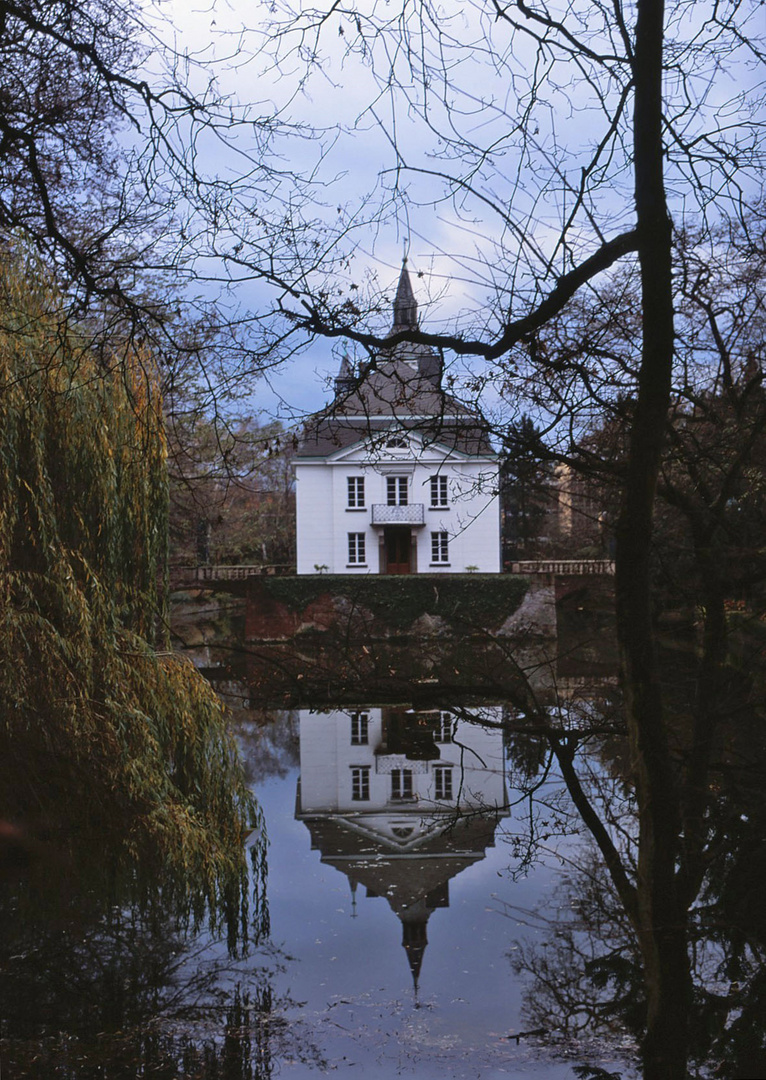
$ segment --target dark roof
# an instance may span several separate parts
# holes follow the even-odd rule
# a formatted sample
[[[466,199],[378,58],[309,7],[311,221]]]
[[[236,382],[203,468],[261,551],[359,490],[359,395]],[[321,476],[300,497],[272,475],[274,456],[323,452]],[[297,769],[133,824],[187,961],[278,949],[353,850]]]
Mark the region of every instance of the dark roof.
[[[345,820],[328,817],[313,817],[308,813],[302,819],[310,832],[312,848],[320,850],[322,862],[333,866],[376,895],[384,896],[397,914],[433,892],[467,868],[485,857],[486,847],[493,846],[497,820],[494,815],[477,815],[448,828],[429,835],[410,852],[397,853],[384,839],[361,835],[350,828]]]
[[[363,836],[341,817],[301,815],[311,835],[312,849],[319,849],[323,863],[330,865],[348,877],[354,890],[361,883],[371,897],[384,897],[403,925],[402,943],[406,953],[416,992],[427,941],[426,924],[433,909],[448,906],[449,884],[450,880],[485,857],[486,848],[493,845],[498,818],[491,814],[474,814],[457,822],[447,815],[443,819],[443,827],[428,832],[410,853],[397,853],[383,837]]]
[[[439,387],[431,378],[416,371],[403,359],[387,360],[381,357],[359,377],[354,388],[340,395],[327,410],[310,418],[302,431],[298,457],[327,456],[369,438],[382,440],[395,430],[418,433],[426,444],[434,444],[469,455],[494,456],[485,422],[478,411],[465,405]]]
[[[371,421],[352,421],[339,418],[328,417],[320,421],[308,424],[302,432],[297,458],[327,457],[341,450],[369,439],[373,445],[379,440],[382,447],[392,433],[391,422]],[[464,422],[444,420],[438,423],[412,420],[395,424],[395,431],[417,433],[423,440],[425,445],[437,445],[448,451],[453,451],[470,456],[495,456],[486,433],[479,428],[466,426]]]
[[[301,435],[297,457],[324,457],[368,439],[384,441],[394,430],[418,432],[426,445],[433,444],[471,456],[495,456],[488,437],[486,424],[478,410],[462,403],[442,389],[442,357],[428,346],[403,342],[378,354],[372,361],[355,374],[347,357],[343,357],[339,374],[335,381],[336,398],[328,408],[310,418]],[[402,267],[393,307],[392,334],[418,328],[417,305],[405,260]]]

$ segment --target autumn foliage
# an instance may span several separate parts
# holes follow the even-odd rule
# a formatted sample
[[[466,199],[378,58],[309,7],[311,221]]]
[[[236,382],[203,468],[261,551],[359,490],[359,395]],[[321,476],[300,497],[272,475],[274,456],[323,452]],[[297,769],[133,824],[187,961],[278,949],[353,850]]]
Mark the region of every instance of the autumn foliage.
[[[161,404],[151,364],[141,353],[116,350],[111,363],[95,358],[84,343],[83,329],[65,324],[56,292],[26,269],[6,263],[0,274],[0,631],[0,816],[28,834],[39,857],[69,857],[86,848],[103,852],[104,871],[132,882],[138,894],[159,878],[189,915],[237,923],[246,903],[243,834],[258,819],[218,699],[189,663],[162,650],[164,626],[161,582],[166,559],[167,489]]]

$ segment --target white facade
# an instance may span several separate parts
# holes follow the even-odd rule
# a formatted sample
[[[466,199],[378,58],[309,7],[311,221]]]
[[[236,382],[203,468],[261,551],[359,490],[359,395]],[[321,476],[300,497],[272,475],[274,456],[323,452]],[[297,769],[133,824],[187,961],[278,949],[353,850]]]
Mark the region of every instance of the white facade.
[[[300,711],[300,778],[295,817],[305,823],[324,862],[348,876],[355,905],[358,885],[364,886],[366,898],[384,897],[402,924],[402,941],[416,989],[427,941],[426,924],[434,909],[449,906],[449,881],[484,858],[487,847],[494,845],[498,822],[509,815],[502,730],[459,719],[448,710],[418,711],[400,706],[387,708],[364,707],[321,714]],[[498,706],[483,709],[479,718],[497,723],[503,710]]]
[[[454,823],[456,813],[490,814],[494,822],[509,815],[502,733],[498,728],[461,720],[445,709],[426,712],[369,707],[321,713],[300,711],[301,780],[298,817],[329,815],[342,818],[355,829],[375,836],[392,852],[417,849],[427,837],[437,836]],[[412,755],[413,734],[427,734],[432,741],[429,756]],[[482,718],[497,723],[501,718],[501,706],[481,709]]]
[[[486,423],[480,413],[442,389],[442,359],[425,344],[401,342],[355,372],[344,358],[331,405],[307,423],[295,461],[298,573],[372,574],[499,572],[501,568],[498,459],[488,439]],[[419,334],[416,303],[405,264],[393,306],[392,334]]]
[[[428,573],[500,572],[498,467],[485,457],[475,459],[432,443],[426,447],[417,432],[392,440],[407,445],[388,448],[371,439],[325,458],[303,458],[296,463],[297,574],[332,573],[359,574],[399,572]],[[407,571],[389,569],[393,529],[401,530],[399,544],[410,547],[409,567]]]

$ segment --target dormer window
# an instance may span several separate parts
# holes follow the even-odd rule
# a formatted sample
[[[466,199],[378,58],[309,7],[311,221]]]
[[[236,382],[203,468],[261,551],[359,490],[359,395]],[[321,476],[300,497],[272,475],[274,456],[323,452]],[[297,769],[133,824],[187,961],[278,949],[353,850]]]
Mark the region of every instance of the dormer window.
[[[386,441],[386,449],[408,449],[408,442],[403,436],[393,436]]]

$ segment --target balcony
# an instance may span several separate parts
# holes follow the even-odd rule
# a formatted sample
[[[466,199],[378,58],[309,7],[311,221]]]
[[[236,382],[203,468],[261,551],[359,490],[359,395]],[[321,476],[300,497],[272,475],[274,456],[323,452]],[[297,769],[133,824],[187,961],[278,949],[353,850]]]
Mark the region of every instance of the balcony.
[[[429,761],[425,760],[413,760],[402,754],[389,753],[384,749],[379,748],[375,752],[375,770],[376,774],[390,775],[395,770],[408,770],[414,774],[428,774],[430,770]]]
[[[425,522],[424,504],[414,503],[413,504],[401,505],[372,504],[372,526],[398,525],[413,526],[424,526]]]

